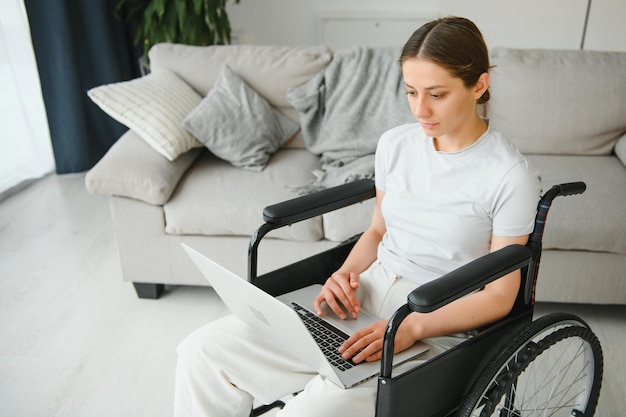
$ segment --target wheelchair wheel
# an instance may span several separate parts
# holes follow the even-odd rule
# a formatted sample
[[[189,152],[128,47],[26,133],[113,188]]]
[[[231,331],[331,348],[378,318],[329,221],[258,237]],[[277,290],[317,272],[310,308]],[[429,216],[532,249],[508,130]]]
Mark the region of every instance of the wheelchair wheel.
[[[522,417],[533,416],[593,416],[598,400],[603,370],[603,361],[600,343],[595,335],[582,320],[573,315],[557,313],[542,317],[530,324],[498,354],[494,358],[479,377],[459,408],[459,416],[465,417],[476,416]]]

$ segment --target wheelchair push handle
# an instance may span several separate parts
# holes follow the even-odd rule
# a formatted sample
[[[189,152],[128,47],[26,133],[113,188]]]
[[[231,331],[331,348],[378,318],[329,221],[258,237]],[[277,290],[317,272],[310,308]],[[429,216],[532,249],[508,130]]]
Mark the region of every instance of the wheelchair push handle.
[[[555,185],[549,190],[545,194],[540,201],[549,203],[558,196],[568,196],[585,193],[586,188],[586,184],[583,182],[573,182],[569,183],[566,183]]]
[[[586,185],[584,182],[572,182],[555,185],[542,196],[537,207],[537,212],[534,229],[530,236],[530,241],[535,243],[540,244],[543,236],[547,216],[553,200],[559,196],[568,196],[585,193]]]
[[[573,183],[568,183],[562,184],[558,186],[561,190],[561,195],[566,196],[571,195],[582,194],[586,189],[586,184],[583,182],[571,182]]]

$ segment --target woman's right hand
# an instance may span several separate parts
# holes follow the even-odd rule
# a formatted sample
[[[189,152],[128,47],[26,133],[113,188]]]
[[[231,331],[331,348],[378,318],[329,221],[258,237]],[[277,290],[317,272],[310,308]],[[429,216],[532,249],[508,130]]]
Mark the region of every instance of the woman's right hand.
[[[314,301],[315,310],[318,315],[322,316],[322,310],[321,306],[323,302],[326,302],[333,312],[342,319],[347,319],[343,306],[354,319],[357,318],[361,308],[360,304],[356,296],[355,291],[359,286],[360,276],[353,272],[346,273],[346,272],[337,271],[329,278],[328,278],[321,291]]]

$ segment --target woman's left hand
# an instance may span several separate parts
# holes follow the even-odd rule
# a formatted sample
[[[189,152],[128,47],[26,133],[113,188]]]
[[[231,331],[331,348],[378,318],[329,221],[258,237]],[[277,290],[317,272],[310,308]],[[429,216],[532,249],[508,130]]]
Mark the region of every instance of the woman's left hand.
[[[371,362],[381,359],[384,337],[388,321],[386,320],[381,320],[366,327],[354,333],[339,349],[344,360],[352,359],[353,363],[359,363],[363,361]],[[405,320],[400,326],[396,334],[394,345],[394,353],[402,351],[413,345],[418,339],[415,338],[414,331],[409,320]]]

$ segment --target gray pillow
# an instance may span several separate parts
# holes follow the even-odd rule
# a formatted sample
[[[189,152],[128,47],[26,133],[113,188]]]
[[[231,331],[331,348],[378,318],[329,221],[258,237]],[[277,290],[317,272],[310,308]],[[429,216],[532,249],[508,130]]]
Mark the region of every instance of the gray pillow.
[[[189,113],[182,123],[183,127],[199,140],[216,156],[229,162],[237,167],[258,171],[263,170],[269,161],[270,156],[298,132],[299,128],[298,124],[274,108],[225,64],[215,84],[198,106]]]

